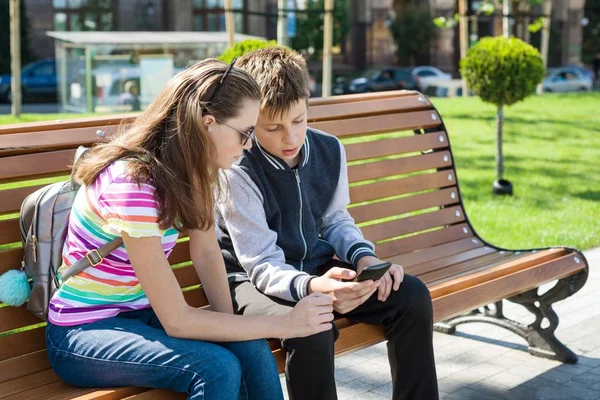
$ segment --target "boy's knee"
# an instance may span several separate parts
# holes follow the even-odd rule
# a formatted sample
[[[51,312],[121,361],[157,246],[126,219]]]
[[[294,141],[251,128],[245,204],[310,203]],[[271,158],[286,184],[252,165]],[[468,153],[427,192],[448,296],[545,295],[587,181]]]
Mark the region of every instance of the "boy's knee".
[[[399,290],[402,290],[402,286],[407,282],[410,287],[410,306],[413,311],[424,318],[431,320],[433,316],[432,302],[430,292],[426,285],[422,281],[415,277],[411,276],[406,276],[405,279]]]
[[[306,337],[299,338],[285,339],[283,341],[283,347],[289,350],[306,350],[310,351],[315,350],[320,352],[334,348],[335,341],[339,334],[334,325],[334,328],[330,330]]]
[[[403,310],[402,313],[407,312],[414,315],[420,319],[423,318],[431,321],[433,315],[432,302],[429,289],[427,287],[421,280],[413,276],[405,275],[404,279],[398,291],[391,295],[389,300],[396,303],[399,308]]]

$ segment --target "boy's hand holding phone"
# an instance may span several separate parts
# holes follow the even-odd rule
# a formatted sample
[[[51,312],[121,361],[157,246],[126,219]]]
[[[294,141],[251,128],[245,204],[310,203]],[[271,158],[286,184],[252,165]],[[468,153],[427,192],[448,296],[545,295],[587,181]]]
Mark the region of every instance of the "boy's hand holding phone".
[[[378,280],[379,284],[378,300],[383,302],[387,300],[392,290],[397,291],[404,277],[404,271],[402,267],[391,263],[390,266],[382,277]],[[357,266],[357,271],[360,275],[364,269],[365,273],[370,267],[375,266],[382,268],[381,265],[385,265],[388,263],[384,263],[375,257],[367,256],[360,259]]]
[[[354,271],[349,269],[337,267],[333,267],[323,275],[311,280],[309,284],[309,293],[320,292],[328,294],[333,300],[333,306],[335,311],[341,314],[348,313],[363,303],[376,291],[379,286],[379,281],[368,280],[360,282],[347,281],[354,279],[358,274]]]

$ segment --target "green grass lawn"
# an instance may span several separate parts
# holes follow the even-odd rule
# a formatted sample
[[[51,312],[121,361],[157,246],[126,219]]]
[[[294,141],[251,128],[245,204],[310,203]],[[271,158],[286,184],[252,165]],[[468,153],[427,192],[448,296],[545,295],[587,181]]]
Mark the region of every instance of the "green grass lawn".
[[[81,118],[93,116],[99,114],[85,114],[63,113],[61,114],[23,114],[18,118],[11,115],[0,115],[0,125],[22,123],[57,120],[66,119]]]
[[[481,102],[478,98],[432,99],[447,126],[457,166],[459,181],[468,215],[479,234],[493,244],[510,248],[524,248],[563,245],[585,249],[600,245],[600,93],[586,94],[534,96],[519,104],[506,108],[504,134],[505,177],[513,183],[516,192],[511,198],[492,195],[491,186],[495,176],[495,144],[496,136],[495,107]],[[77,114],[45,115],[24,115],[19,122],[61,119],[82,116]],[[12,117],[1,116],[0,123],[15,123]]]
[[[522,248],[564,245],[585,249],[600,245],[600,93],[586,94],[533,96],[521,103],[505,108],[504,140],[505,178],[513,182],[515,193],[512,197],[495,196],[490,192],[495,175],[496,107],[482,102],[477,98],[459,99],[432,99],[446,125],[455,157],[458,177],[468,215],[478,233],[491,243],[508,248]]]

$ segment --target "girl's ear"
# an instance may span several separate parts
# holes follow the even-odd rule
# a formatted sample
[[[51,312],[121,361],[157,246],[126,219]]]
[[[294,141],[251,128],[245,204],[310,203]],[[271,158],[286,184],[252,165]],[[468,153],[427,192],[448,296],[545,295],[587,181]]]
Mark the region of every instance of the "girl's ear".
[[[204,115],[202,118],[204,125],[207,129],[212,125],[216,123],[216,119],[211,115]]]

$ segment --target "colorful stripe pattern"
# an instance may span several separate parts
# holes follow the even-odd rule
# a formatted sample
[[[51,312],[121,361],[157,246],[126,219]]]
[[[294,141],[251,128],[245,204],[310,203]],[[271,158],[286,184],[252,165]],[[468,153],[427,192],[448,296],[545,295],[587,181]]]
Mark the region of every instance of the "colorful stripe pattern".
[[[117,237],[124,231],[133,237],[157,236],[162,238],[162,244],[166,257],[170,254],[176,243],[178,232],[174,229],[161,230],[158,225],[158,204],[155,198],[155,187],[150,183],[138,184],[131,181],[127,174],[127,161],[117,161],[102,171],[91,186],[80,188],[71,211],[68,232],[63,250],[63,264],[58,271],[64,270],[81,258],[91,249],[96,249]],[[141,309],[149,307],[149,302],[143,291],[134,271],[123,244],[110,254],[97,266],[91,266],[67,280],[56,292],[50,302],[48,317],[53,324],[67,326],[87,323],[114,316],[121,312]]]

